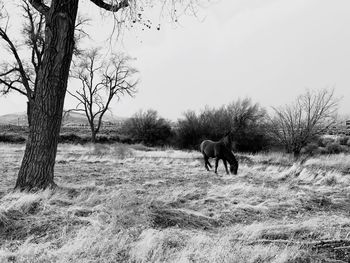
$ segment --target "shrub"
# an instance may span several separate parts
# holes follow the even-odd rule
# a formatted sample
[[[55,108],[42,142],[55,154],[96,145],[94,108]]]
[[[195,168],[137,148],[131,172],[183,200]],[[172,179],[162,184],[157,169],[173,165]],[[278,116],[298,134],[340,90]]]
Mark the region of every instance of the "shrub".
[[[144,112],[140,111],[134,115],[129,119],[125,121],[121,129],[121,132],[126,135],[130,136],[133,143],[137,142],[143,143],[149,146],[162,146],[168,143],[171,139],[172,133],[170,122],[158,116],[157,111],[151,109]]]
[[[345,145],[345,146],[349,145],[347,143],[349,139],[349,137],[347,136],[341,136],[335,140],[341,145]]]
[[[257,152],[266,149],[269,143],[266,131],[266,124],[265,120],[266,115],[265,110],[261,108],[258,104],[253,104],[250,99],[243,99],[229,104],[216,109],[214,108],[205,107],[198,115],[193,111],[189,111],[184,114],[184,118],[178,121],[175,144],[181,148],[198,149],[199,145],[203,139],[220,140],[227,132],[231,131],[235,146],[235,150],[245,152]]]
[[[96,142],[101,143],[107,143],[120,142],[120,140],[119,136],[115,135],[98,135],[96,139]]]
[[[317,144],[318,143],[312,142],[314,143],[310,143],[305,146],[302,150],[303,153],[307,154],[312,155],[320,153],[320,150]]]
[[[321,147],[325,147],[329,144],[334,142],[335,140],[333,138],[327,137],[319,137],[318,141],[318,145]]]
[[[312,142],[315,137],[324,133],[335,120],[334,116],[337,109],[337,105],[339,101],[334,95],[334,90],[323,89],[323,90],[308,91],[297,97],[293,103],[279,108],[273,108],[275,113],[271,121],[271,136],[284,145],[287,151],[293,153],[294,157],[298,158],[303,147]]]
[[[60,134],[59,138],[59,142],[61,143],[65,142],[63,143],[82,143],[82,138],[75,134],[71,133],[67,134]]]
[[[331,142],[333,143],[329,143],[326,147],[326,151],[327,149],[328,154],[337,154],[343,151],[343,146],[342,148],[340,144],[336,142]]]
[[[178,147],[182,148],[193,149],[198,149],[201,141],[209,135],[209,129],[203,125],[202,121],[199,116],[197,116],[194,111],[189,111],[184,114],[184,119],[178,120],[178,126],[176,132],[176,139],[175,143]],[[214,139],[216,138],[211,138]]]
[[[326,148],[327,147],[318,147],[318,152],[321,154],[328,154],[328,152]]]
[[[4,133],[0,134],[0,142],[17,143],[22,143],[26,141],[26,138],[22,136],[16,134],[8,133]]]
[[[69,133],[65,134],[60,134],[59,139],[59,143],[66,143],[83,144],[91,141],[90,137],[87,135],[80,136],[73,133]]]
[[[130,135],[121,134],[120,137],[120,142],[123,143],[128,144],[132,144],[133,142],[133,140]]]

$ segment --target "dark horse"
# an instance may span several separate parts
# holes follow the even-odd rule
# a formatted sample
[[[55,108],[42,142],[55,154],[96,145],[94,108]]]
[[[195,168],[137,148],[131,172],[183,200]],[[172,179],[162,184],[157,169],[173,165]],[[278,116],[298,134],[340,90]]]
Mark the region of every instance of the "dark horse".
[[[217,175],[217,169],[219,160],[222,159],[226,170],[226,173],[229,174],[229,172],[227,166],[227,161],[230,165],[230,172],[234,174],[235,175],[237,174],[238,166],[238,162],[230,149],[231,149],[231,143],[228,136],[225,136],[224,138],[219,141],[215,142],[210,140],[204,140],[200,145],[200,150],[203,155],[205,163],[205,168],[209,171],[208,165],[211,169],[212,168],[211,164],[209,162],[209,158],[215,158],[215,172]]]

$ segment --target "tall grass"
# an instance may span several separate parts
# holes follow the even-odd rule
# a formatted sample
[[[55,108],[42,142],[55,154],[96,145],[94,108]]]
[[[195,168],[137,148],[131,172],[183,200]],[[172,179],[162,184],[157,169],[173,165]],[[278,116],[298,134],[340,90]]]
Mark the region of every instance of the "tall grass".
[[[14,184],[16,171],[20,164],[23,146],[0,144],[1,173],[0,228],[0,262],[255,262],[312,262],[349,261],[347,256],[350,228],[348,191],[350,184],[347,175],[342,172],[344,167],[334,156],[308,159],[305,163],[292,163],[288,156],[280,156],[276,154],[239,156],[241,161],[238,176],[226,175],[223,165],[219,164],[219,175],[205,171],[199,152],[184,152],[170,149],[160,150],[119,144],[107,145],[60,145],[56,165],[56,181],[60,187],[58,189],[36,193],[24,193],[12,192],[11,188]],[[341,160],[347,160],[347,156],[340,155]]]

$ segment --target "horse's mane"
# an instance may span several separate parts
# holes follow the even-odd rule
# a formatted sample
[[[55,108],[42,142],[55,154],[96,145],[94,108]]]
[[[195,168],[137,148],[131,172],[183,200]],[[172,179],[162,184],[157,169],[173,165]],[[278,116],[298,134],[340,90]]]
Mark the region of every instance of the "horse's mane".
[[[221,141],[230,151],[232,148],[232,142],[231,131],[230,131],[226,133],[224,137],[220,139],[220,143]]]

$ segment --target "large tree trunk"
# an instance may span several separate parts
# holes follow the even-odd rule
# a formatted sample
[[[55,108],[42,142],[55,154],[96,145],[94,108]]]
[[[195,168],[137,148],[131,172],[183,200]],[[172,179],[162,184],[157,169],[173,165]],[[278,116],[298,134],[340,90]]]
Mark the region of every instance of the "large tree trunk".
[[[74,29],[78,6],[78,0],[52,0],[49,13],[46,16],[45,43],[45,49],[41,67],[37,75],[38,80],[33,103],[30,108],[30,129],[25,151],[21,166],[19,172],[15,188],[22,190],[31,190],[44,189],[48,187],[54,186],[54,167],[57,149],[58,140],[62,117],[64,101],[66,91],[70,65],[72,58],[74,43]]]

